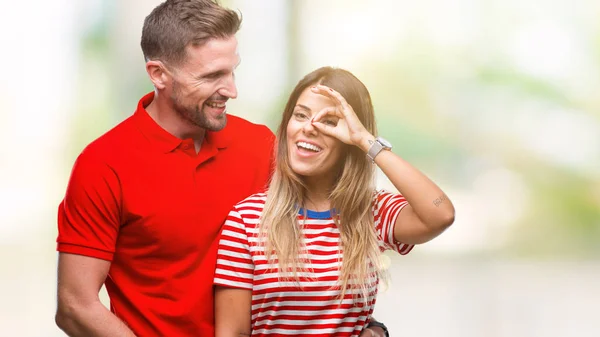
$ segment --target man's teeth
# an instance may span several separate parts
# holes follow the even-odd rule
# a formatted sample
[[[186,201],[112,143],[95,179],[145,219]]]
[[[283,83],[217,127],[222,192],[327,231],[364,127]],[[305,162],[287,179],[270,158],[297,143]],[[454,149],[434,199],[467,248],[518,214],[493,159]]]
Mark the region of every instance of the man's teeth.
[[[214,102],[206,102],[205,104],[210,107],[213,108],[223,108],[227,105],[226,104],[225,102],[218,103]]]
[[[322,149],[319,147],[315,146],[315,145],[304,142],[298,142],[297,145],[298,147],[316,152],[320,152]]]

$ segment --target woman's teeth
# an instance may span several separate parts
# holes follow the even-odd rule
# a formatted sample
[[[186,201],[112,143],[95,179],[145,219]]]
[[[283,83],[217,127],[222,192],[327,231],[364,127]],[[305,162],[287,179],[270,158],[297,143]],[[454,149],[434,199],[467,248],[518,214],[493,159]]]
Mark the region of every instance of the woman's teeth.
[[[300,149],[301,148],[316,152],[320,152],[322,150],[320,147],[304,142],[298,142],[297,145]]]

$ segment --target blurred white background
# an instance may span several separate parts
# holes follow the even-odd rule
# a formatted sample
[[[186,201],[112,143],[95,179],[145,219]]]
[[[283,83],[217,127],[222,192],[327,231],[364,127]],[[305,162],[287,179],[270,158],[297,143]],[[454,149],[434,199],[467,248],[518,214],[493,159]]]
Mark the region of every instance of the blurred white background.
[[[403,257],[392,256],[392,284],[380,294],[375,315],[389,326],[392,336],[451,337],[585,337],[600,336],[597,308],[600,301],[600,111],[600,2],[593,0],[457,0],[453,1],[331,0],[229,0],[222,3],[243,13],[243,25],[239,37],[242,62],[237,73],[239,98],[228,107],[230,112],[274,128],[291,87],[306,73],[326,64],[346,68],[363,80],[371,92],[375,104],[380,134],[394,142],[394,150],[431,176],[446,191],[457,207],[456,223],[446,234]],[[152,89],[146,77],[139,41],[143,19],[160,0],[4,1],[0,19],[2,75],[0,90],[0,336],[65,336],[54,325],[56,278],[56,213],[74,160],[83,147],[133,112],[140,97]],[[384,178],[379,185],[393,189]]]

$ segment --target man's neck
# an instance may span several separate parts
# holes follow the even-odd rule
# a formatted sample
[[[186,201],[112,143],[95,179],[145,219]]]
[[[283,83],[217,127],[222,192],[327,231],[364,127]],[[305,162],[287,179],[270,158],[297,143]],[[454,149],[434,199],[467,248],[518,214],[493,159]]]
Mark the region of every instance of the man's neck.
[[[165,130],[174,136],[180,139],[193,139],[196,147],[196,151],[199,151],[201,145],[204,139],[206,131],[205,129],[191,124],[187,121],[181,118],[181,116],[176,112],[173,109],[167,102],[159,98],[158,93],[155,95],[154,99],[146,108],[146,110],[152,119]]]

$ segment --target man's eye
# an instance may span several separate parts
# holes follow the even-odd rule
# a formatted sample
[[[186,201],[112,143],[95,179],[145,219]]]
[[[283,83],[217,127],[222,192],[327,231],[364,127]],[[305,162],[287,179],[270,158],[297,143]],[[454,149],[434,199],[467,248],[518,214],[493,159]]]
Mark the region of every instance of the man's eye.
[[[207,79],[213,80],[218,78],[221,77],[222,73],[218,72],[214,72],[216,73],[207,74],[206,76],[203,76]]]

